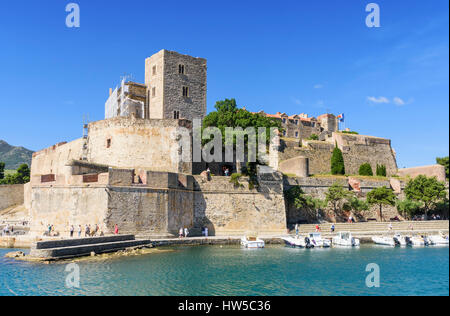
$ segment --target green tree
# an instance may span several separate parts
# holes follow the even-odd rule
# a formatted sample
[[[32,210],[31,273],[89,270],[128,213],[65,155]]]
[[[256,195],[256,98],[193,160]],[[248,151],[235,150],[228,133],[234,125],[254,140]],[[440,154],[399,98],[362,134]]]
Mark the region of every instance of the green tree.
[[[337,145],[336,145],[333,151],[331,159],[331,173],[334,175],[345,175],[345,167],[344,160],[342,152],[338,147]]]
[[[449,156],[441,158],[436,158],[436,162],[439,164],[445,166],[446,178],[449,179]]]
[[[377,163],[376,174],[377,176],[386,177],[387,175],[386,166],[384,165],[378,165]]]
[[[345,204],[344,203],[343,209],[347,211],[351,211],[357,215],[361,215],[362,212],[370,210],[369,209],[369,204],[364,200],[359,199],[355,196],[353,194],[348,200]]]
[[[326,208],[327,204],[324,200],[318,199],[304,193],[300,186],[295,186],[286,192],[286,196],[288,203],[295,206],[298,209],[308,212],[308,215],[317,219],[319,216],[320,211]]]
[[[337,183],[334,183],[328,190],[325,194],[326,198],[325,200],[327,204],[331,204],[333,208],[333,209],[335,215],[342,209],[340,208],[342,201],[343,201],[351,196],[351,193],[347,190],[341,185]]]
[[[409,199],[405,199],[403,200],[398,200],[396,204],[397,208],[397,210],[401,213],[404,218],[406,218],[410,219],[420,213],[423,206],[423,204],[419,202],[410,200]]]
[[[5,165],[5,163],[4,162],[0,162],[0,180],[4,179]]]
[[[414,201],[421,202],[423,205],[423,209],[426,217],[428,216],[428,212],[433,209],[436,205],[447,197],[446,188],[443,182],[438,181],[436,177],[427,177],[423,175],[419,175],[419,176],[412,180],[410,180],[405,188],[405,193],[407,198]]]
[[[373,171],[371,165],[369,163],[365,163],[361,165],[359,169],[359,175],[364,176],[373,176]]]
[[[384,205],[388,205],[395,206],[397,198],[394,193],[393,190],[384,186],[375,189],[371,191],[367,194],[367,202],[371,205],[378,205],[379,207],[379,213],[381,221],[383,221],[383,207]]]
[[[281,121],[273,118],[270,118],[260,114],[253,114],[244,109],[239,109],[235,99],[224,99],[226,100],[216,102],[215,107],[216,111],[210,113],[203,119],[203,129],[210,127],[216,127],[220,129],[222,136],[223,144],[225,144],[225,129],[228,127],[234,128],[239,127],[245,129],[249,127],[253,127],[257,129],[261,127],[266,127],[266,141],[270,142],[270,128],[276,128],[282,132]],[[259,139],[258,134],[256,139]]]

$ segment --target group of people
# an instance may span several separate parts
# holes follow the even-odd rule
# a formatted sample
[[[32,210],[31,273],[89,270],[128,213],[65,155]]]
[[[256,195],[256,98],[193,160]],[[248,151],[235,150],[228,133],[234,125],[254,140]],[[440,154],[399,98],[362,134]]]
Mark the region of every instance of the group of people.
[[[75,233],[79,239],[82,237],[84,232],[84,237],[99,237],[104,236],[104,232],[103,231],[97,223],[93,228],[90,224],[86,224],[83,229],[82,225],[78,225],[76,229],[74,225],[70,225],[69,231],[70,237],[71,238],[75,237]],[[47,225],[47,229],[44,233],[44,236],[54,237],[59,236],[59,233],[55,231],[54,225],[50,224]],[[119,234],[119,229],[117,224],[115,224],[114,230],[114,234]]]
[[[187,238],[189,236],[189,232],[188,228],[180,228],[179,233],[179,238]]]

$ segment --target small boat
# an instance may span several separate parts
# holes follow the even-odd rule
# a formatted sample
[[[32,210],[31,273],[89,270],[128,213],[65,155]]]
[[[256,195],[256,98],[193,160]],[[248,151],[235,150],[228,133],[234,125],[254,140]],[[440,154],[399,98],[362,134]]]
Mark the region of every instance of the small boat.
[[[254,236],[243,236],[245,237],[241,238],[241,245],[245,247],[246,248],[252,249],[263,248],[265,247],[265,242],[262,240]]]
[[[326,248],[331,247],[331,240],[325,239],[322,238],[321,233],[317,233],[317,232],[315,233],[310,233],[309,236],[310,241],[315,247],[319,247]]]
[[[285,242],[286,246],[290,247],[299,248],[305,248],[309,249],[310,248],[314,248],[314,245],[313,245],[308,237],[296,236],[294,237],[282,237],[281,239]]]
[[[439,235],[434,235],[428,236],[427,240],[428,240],[431,245],[449,245],[449,236],[446,235],[442,232],[440,232]]]
[[[390,246],[394,247],[400,244],[396,243],[396,242],[393,237],[385,236],[374,236],[376,237],[372,237],[372,240],[375,244],[380,245]]]
[[[395,234],[393,238],[397,245],[404,246],[406,246],[411,245],[411,241],[409,237],[403,236],[399,234]]]
[[[409,237],[410,241],[412,246],[428,246],[429,244],[429,243],[426,238],[425,238],[422,236],[411,236],[413,237]]]
[[[339,232],[332,240],[333,245],[344,246],[352,247],[356,247],[360,246],[360,240],[353,237],[351,233],[352,232]]]

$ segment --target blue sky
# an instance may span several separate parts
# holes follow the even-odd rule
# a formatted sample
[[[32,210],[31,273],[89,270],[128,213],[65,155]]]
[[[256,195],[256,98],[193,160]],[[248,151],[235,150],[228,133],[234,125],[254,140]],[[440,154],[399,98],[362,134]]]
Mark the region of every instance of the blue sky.
[[[304,112],[316,116],[328,111],[346,116],[346,126],[363,134],[390,138],[397,153],[399,167],[433,164],[436,156],[447,156],[449,151],[449,6],[448,0],[419,0],[376,1],[381,9],[381,28],[369,28],[365,26],[367,0],[267,1],[263,0],[211,1],[92,0],[73,1],[81,6],[81,26],[78,30],[65,27],[65,6],[72,1],[54,0],[30,1],[2,1],[0,5],[0,92],[0,138],[12,144],[38,150],[62,141],[69,141],[82,136],[82,115],[89,114],[91,120],[103,119],[105,102],[109,88],[118,84],[121,75],[131,74],[136,81],[144,82],[144,59],[163,48],[208,59],[208,111],[213,110],[215,101],[227,98],[236,98],[239,105],[254,111],[297,113]]]

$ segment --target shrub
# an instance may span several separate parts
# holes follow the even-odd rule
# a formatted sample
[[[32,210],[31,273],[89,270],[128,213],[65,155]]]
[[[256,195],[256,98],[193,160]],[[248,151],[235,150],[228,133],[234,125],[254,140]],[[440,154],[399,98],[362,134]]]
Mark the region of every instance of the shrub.
[[[234,183],[233,184],[235,188],[243,187],[244,186],[240,183],[240,179],[242,176],[242,174],[238,173],[233,173],[230,178],[230,183]]]
[[[307,139],[310,140],[319,140],[319,136],[316,134],[311,134],[311,136]]]
[[[331,159],[331,173],[334,175],[345,175],[345,166],[342,151],[336,146],[333,151],[333,153]]]
[[[373,171],[371,165],[369,163],[365,163],[361,165],[359,169],[359,175],[364,176],[373,176]]]
[[[342,131],[343,134],[348,134],[359,135],[359,133],[355,131]]]
[[[387,175],[386,166],[384,165],[378,165],[377,163],[376,174],[377,176],[386,177]]]

